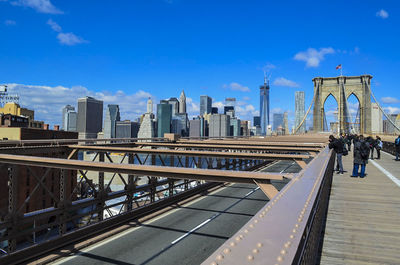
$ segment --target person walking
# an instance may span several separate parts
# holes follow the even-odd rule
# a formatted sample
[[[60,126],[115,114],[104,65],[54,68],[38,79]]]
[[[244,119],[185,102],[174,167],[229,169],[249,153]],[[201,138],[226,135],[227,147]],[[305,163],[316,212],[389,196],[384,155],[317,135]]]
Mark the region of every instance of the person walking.
[[[380,150],[382,149],[383,145],[383,143],[380,137],[378,136],[376,136],[375,144],[375,148],[377,152],[377,158],[379,161],[380,157]]]
[[[375,140],[370,136],[368,136],[365,141],[366,142],[369,144],[370,152],[371,156],[370,159],[372,160],[374,159],[373,156],[375,145]]]
[[[400,149],[400,136],[399,134],[398,138],[395,139],[395,145],[396,155],[396,159],[394,160],[399,161]]]
[[[343,151],[343,147],[344,145],[342,140],[341,139],[337,139],[332,135],[330,135],[329,138],[329,148],[334,150],[336,153],[336,171],[342,175],[343,175],[343,165],[342,161]]]
[[[365,141],[363,135],[360,135],[357,142],[356,142],[354,146],[353,167],[353,171],[351,177],[355,177],[359,176],[362,178],[366,177],[365,176],[366,165],[368,162],[369,155],[370,149],[369,142]],[[361,165],[361,171],[360,173],[358,172]]]
[[[351,151],[351,147],[352,141],[353,136],[349,134],[348,134],[346,138],[347,139],[348,151]]]

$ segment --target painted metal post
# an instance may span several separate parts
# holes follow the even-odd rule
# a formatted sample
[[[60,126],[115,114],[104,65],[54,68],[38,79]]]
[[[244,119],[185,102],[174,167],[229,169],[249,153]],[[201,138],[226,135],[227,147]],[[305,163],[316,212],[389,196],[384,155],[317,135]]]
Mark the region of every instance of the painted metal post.
[[[133,193],[135,188],[134,175],[130,175],[132,174],[128,175],[128,185],[127,189],[128,193],[127,196],[127,200],[126,211],[128,212],[132,210],[133,202],[133,198],[134,194]],[[134,164],[134,154],[130,153],[128,155],[128,164]]]
[[[101,221],[103,220],[103,213],[104,209],[106,192],[104,189],[104,172],[99,172],[98,174],[99,180],[98,178],[99,188],[98,196],[100,196],[101,200],[98,205],[98,220]],[[105,154],[104,152],[99,152],[99,162],[104,162]]]
[[[18,208],[18,171],[20,166],[14,165],[8,166],[8,189],[9,193],[8,210],[8,214],[7,219],[11,220],[12,227],[8,228],[8,234],[10,235],[10,239],[8,241],[8,252],[10,253],[16,251],[17,242],[16,238],[13,238],[13,235],[17,232],[18,224],[17,212]]]
[[[61,168],[60,172],[59,187],[60,192],[59,193],[59,199],[60,199],[59,203],[58,208],[62,208],[62,212],[59,216],[59,235],[62,235],[66,233],[66,225],[65,221],[66,213],[66,206],[67,192],[66,188],[67,186],[67,182],[66,170]]]

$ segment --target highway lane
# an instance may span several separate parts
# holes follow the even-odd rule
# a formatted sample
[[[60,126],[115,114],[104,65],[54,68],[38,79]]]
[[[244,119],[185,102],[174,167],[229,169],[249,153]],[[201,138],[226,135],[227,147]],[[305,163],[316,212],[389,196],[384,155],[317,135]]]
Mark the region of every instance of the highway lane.
[[[193,264],[199,264],[212,254],[216,249],[236,232],[267,203],[268,199],[256,185],[248,184],[231,184],[174,210],[149,221],[140,224],[132,222],[132,226],[138,226],[86,248],[73,256],[59,260],[53,264],[83,264],[87,265],[96,264]],[[297,165],[291,161],[282,161],[270,166],[262,171],[276,171],[280,169],[286,172],[298,171]],[[285,181],[274,183],[278,189],[284,186]]]

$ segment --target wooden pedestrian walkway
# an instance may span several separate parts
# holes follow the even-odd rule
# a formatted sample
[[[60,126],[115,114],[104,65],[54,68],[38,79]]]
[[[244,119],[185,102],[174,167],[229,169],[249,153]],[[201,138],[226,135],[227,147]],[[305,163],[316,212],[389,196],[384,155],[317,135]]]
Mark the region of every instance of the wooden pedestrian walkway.
[[[381,167],[398,180],[400,180],[400,161],[394,161],[394,157],[382,152],[380,160],[369,161],[366,171],[368,175],[364,178],[355,178],[351,177],[353,157],[350,151],[348,156],[343,158],[344,168],[347,172],[343,175],[334,173],[324,238],[321,256],[320,264],[400,264],[400,187],[379,169]]]

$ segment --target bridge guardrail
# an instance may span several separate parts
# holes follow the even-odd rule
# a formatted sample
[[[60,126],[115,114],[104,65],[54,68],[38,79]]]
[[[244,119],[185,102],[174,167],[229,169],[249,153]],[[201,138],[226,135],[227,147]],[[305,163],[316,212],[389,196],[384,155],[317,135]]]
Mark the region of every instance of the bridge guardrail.
[[[321,240],[321,232],[324,226],[324,221],[326,217],[333,171],[334,163],[334,153],[326,147],[299,175],[291,180],[279,193],[233,236],[229,239],[206,260],[202,265],[241,264],[314,264],[318,258],[318,251]]]

